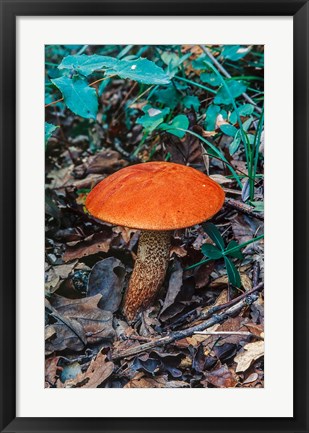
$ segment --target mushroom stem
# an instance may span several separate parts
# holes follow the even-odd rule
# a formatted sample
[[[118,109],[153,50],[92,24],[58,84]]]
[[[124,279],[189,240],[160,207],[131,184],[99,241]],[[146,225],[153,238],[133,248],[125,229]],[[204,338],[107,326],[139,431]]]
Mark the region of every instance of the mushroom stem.
[[[124,303],[123,311],[128,320],[133,320],[136,316],[138,312],[149,307],[159,291],[164,279],[168,265],[171,237],[171,231],[142,231],[139,242],[137,256]]]

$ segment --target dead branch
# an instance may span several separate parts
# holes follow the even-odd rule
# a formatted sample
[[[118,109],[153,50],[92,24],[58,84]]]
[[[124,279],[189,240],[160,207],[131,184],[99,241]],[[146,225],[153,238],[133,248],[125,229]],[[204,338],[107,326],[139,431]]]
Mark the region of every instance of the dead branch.
[[[246,204],[234,199],[225,197],[225,204],[232,208],[233,208],[241,212],[263,221],[264,219],[264,213],[254,211],[254,207]]]
[[[215,314],[209,319],[198,325],[182,330],[173,332],[163,337],[157,338],[151,341],[141,345],[137,346],[118,352],[117,351],[112,354],[112,360],[133,356],[142,352],[144,352],[154,348],[164,346],[178,340],[188,337],[192,336],[195,332],[203,331],[211,327],[216,324],[220,324],[224,322],[229,318],[240,312],[242,308],[246,307],[250,305],[258,299],[258,295],[253,293],[248,296],[247,292],[245,298],[241,300],[234,305],[229,308],[223,313],[219,314]]]

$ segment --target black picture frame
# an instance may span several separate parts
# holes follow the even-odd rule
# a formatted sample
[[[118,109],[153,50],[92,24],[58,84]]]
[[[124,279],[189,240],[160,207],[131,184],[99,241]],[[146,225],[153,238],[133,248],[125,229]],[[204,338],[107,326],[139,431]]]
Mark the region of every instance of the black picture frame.
[[[309,432],[308,411],[308,313],[309,309],[308,298],[308,195],[309,174],[308,157],[308,136],[309,102],[308,94],[309,12],[309,1],[297,0],[216,0],[140,1],[136,0],[84,1],[74,0],[70,1],[0,0],[1,10],[1,116],[0,172],[1,204],[0,221],[0,278],[1,283],[0,300],[1,342],[0,391],[0,432],[134,432],[160,432],[177,431],[222,432]],[[153,15],[180,16],[208,15],[224,16],[293,16],[294,29],[294,229],[294,418],[247,418],[245,413],[243,418],[52,418],[20,418],[16,417],[16,313],[15,309],[16,299],[15,289],[16,285],[16,169],[15,125],[16,95],[15,81],[16,55],[16,16],[80,16],[103,15],[121,15],[133,16]],[[282,359],[284,363],[284,347]]]

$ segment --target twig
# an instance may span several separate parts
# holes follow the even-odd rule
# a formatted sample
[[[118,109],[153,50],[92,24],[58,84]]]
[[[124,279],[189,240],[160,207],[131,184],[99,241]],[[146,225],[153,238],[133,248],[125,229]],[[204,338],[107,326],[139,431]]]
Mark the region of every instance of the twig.
[[[246,336],[250,336],[259,338],[263,339],[263,337],[258,336],[250,332],[242,331],[208,331],[207,330],[203,331],[195,332],[194,334],[202,335],[217,336],[226,336],[233,335]]]
[[[223,304],[217,305],[210,308],[207,313],[202,313],[199,319],[203,319],[207,318],[221,310],[232,306],[236,304],[238,302],[255,293],[256,292],[262,291],[264,287],[264,283],[262,282],[255,287],[230,301]]]
[[[254,217],[258,219],[263,221],[264,219],[264,213],[254,211],[254,207],[246,204],[234,199],[225,197],[225,204],[241,212]]]
[[[188,312],[171,325],[170,324],[170,328],[174,329],[184,324],[184,320],[188,318],[192,321],[199,321],[203,319],[208,319],[211,315],[231,306],[243,299],[244,297],[249,296],[257,291],[261,291],[264,287],[264,283],[260,282],[262,283],[259,284],[249,291],[242,294],[230,301],[226,303],[211,307],[206,314],[200,311],[201,307],[195,309]],[[188,323],[188,320],[185,321]]]
[[[246,297],[231,307],[223,313],[219,314],[220,315],[215,314],[208,320],[198,325],[182,330],[173,332],[163,337],[155,339],[150,342],[137,346],[118,352],[117,351],[112,354],[112,359],[114,360],[122,358],[127,357],[133,356],[139,353],[147,351],[156,347],[164,346],[178,340],[188,337],[192,336],[195,332],[203,331],[211,326],[225,322],[228,318],[233,316],[243,309],[241,308],[249,306],[258,299],[258,295],[254,294],[248,295],[249,292],[245,294]]]
[[[200,45],[200,46],[203,51],[212,61],[220,72],[227,78],[232,78],[232,77],[226,70],[217,60],[212,54],[208,48],[203,45]],[[243,93],[242,95],[246,101],[253,105],[254,105],[255,110],[260,113],[262,113],[262,109],[259,107],[257,105],[247,93]]]

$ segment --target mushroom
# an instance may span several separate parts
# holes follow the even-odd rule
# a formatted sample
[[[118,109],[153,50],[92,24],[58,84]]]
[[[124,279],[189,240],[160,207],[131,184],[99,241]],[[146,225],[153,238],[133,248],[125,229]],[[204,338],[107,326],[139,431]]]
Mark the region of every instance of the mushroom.
[[[183,165],[167,162],[148,162],[126,167],[107,177],[94,187],[87,197],[86,206],[90,214],[99,219],[113,224],[141,230],[136,260],[125,298],[123,311],[128,320],[133,320],[140,311],[150,306],[157,294],[163,282],[168,265],[171,237],[172,232],[176,229],[188,227],[209,219],[221,209],[224,201],[224,193],[221,187],[206,175],[195,169]]]

